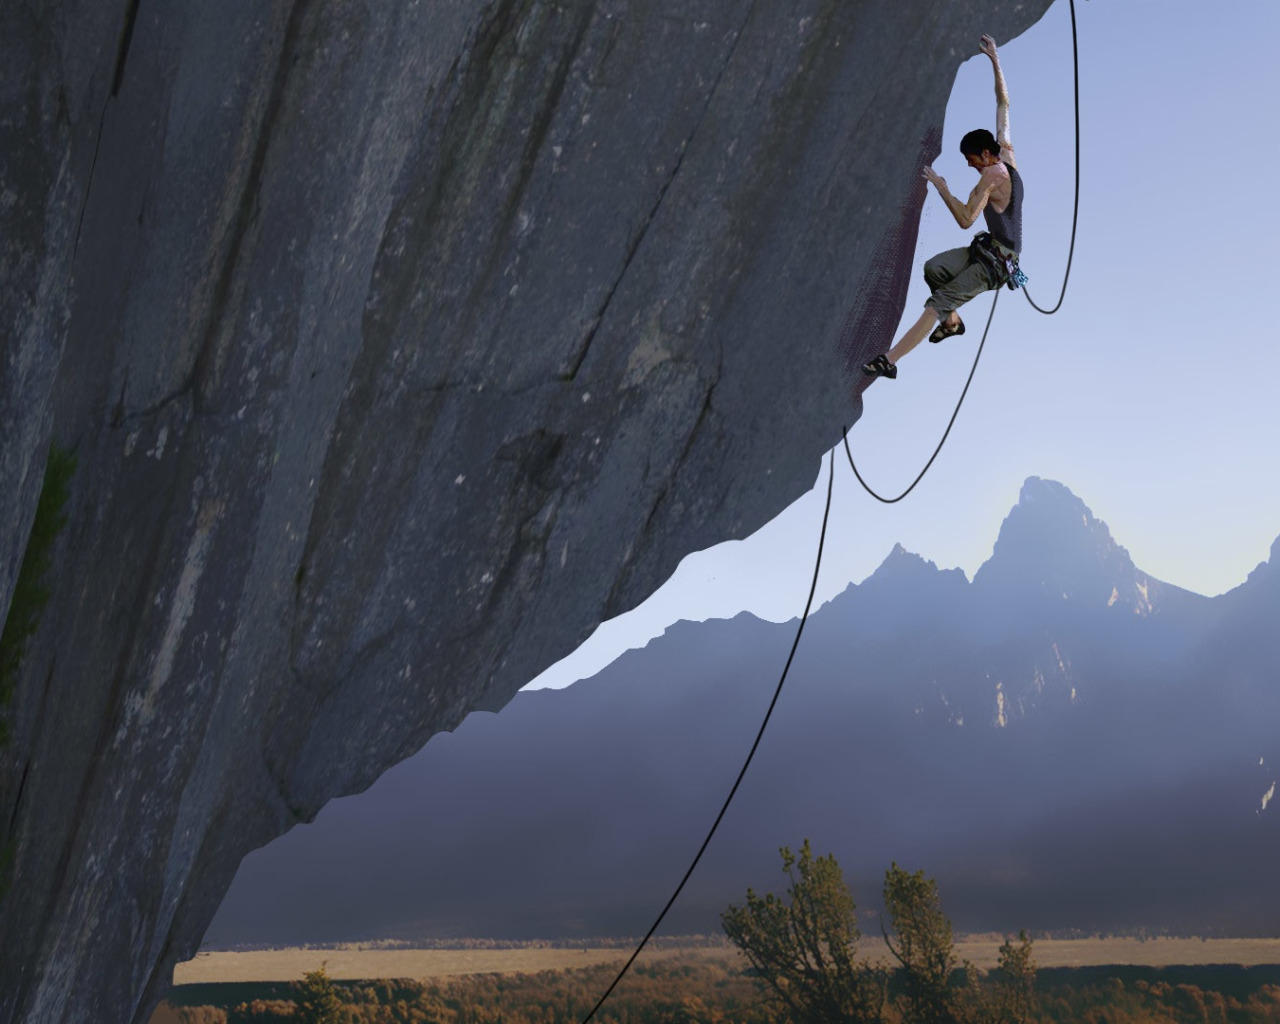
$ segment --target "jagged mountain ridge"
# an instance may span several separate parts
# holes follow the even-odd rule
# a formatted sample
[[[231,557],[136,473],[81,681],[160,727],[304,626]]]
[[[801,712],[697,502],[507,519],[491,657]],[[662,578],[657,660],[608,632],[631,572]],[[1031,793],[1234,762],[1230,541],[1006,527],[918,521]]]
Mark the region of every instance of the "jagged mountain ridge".
[[[974,583],[976,595],[987,589],[1022,602],[1067,600],[1083,611],[1104,603],[1112,615],[1131,613],[1175,623],[1205,604],[1205,598],[1154,579],[1137,569],[1127,550],[1114,541],[1107,526],[1095,518],[1085,504],[1061,484],[1032,477],[1023,485],[1017,506],[1002,524],[992,555],[975,574]]]
[[[858,623],[858,656],[893,662],[921,678],[952,680],[918,687],[913,697],[922,708],[944,706],[949,717],[977,714],[979,721],[1001,716],[993,686],[1000,683],[1005,721],[1041,704],[1091,698],[1073,682],[1084,671],[1101,683],[1121,680],[1137,666],[1178,661],[1189,652],[1220,615],[1210,599],[1160,581],[1139,570],[1102,522],[1062,484],[1032,477],[1023,484],[1018,501],[1001,526],[992,554],[969,582],[959,569],[945,570],[897,545],[871,577],[834,598],[810,627],[821,632],[836,618]],[[968,653],[956,653],[953,643],[964,639]]]
[[[1135,566],[1127,550],[1112,538],[1106,524],[1095,518],[1084,502],[1059,483],[1032,477],[1022,486],[1017,503],[1002,524],[991,555],[978,569],[968,590],[954,585],[950,592],[958,603],[949,609],[967,629],[987,624],[985,635],[997,635],[1006,625],[1019,634],[1027,631],[1027,616],[1039,616],[1067,601],[1074,614],[1089,615],[1096,612],[1116,617],[1128,614],[1174,623],[1206,607],[1207,598],[1152,578]],[[858,589],[902,579],[909,586],[924,578],[926,570],[963,581],[961,570],[941,571],[931,562],[896,545],[882,565]],[[961,615],[962,603],[976,609],[972,615]]]
[[[769,732],[720,833],[669,922],[671,930],[714,931],[718,908],[776,880],[776,847],[805,837],[837,853],[866,905],[874,905],[878,874],[892,858],[938,875],[959,925],[976,929],[1165,927],[1191,931],[1263,929],[1280,904],[1264,886],[1279,846],[1274,812],[1258,813],[1280,751],[1272,727],[1280,710],[1264,629],[1241,634],[1240,623],[1280,616],[1274,561],[1226,596],[1205,599],[1145,576],[1067,489],[1032,479],[1002,529],[999,555],[1011,571],[963,576],[896,547],[878,570],[813,613]],[[499,717],[474,716],[390,775],[361,801],[338,802],[317,822],[247,860],[207,938],[214,943],[403,935],[580,935],[642,932],[680,874],[724,797],[772,692],[796,626],[742,614],[731,620],[675,624],[660,638],[566,690],[523,693]],[[455,798],[425,792],[425,780],[442,773],[466,782]],[[1125,607],[1108,595],[1140,581],[1149,597]],[[979,636],[982,614],[1001,615],[1003,627]],[[1151,649],[1169,640],[1176,625],[1176,653],[1150,658]],[[1057,559],[1086,543],[1091,563]],[[1064,589],[1054,564],[1088,585]],[[1228,700],[1218,684],[1229,664],[1236,666]],[[319,908],[314,894],[335,889],[339,902]],[[300,870],[312,881],[303,889],[288,882]],[[1032,634],[1009,634],[1015,620]]]

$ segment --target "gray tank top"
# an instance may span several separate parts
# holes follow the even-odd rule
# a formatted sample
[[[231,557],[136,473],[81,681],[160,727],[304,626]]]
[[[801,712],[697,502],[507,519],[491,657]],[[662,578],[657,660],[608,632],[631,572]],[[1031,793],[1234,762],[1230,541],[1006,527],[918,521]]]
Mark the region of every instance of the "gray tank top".
[[[1021,211],[1023,188],[1022,180],[1016,168],[1005,162],[1011,178],[1011,199],[1003,213],[996,213],[989,204],[983,209],[987,227],[992,236],[1006,246],[1019,253],[1021,249]]]

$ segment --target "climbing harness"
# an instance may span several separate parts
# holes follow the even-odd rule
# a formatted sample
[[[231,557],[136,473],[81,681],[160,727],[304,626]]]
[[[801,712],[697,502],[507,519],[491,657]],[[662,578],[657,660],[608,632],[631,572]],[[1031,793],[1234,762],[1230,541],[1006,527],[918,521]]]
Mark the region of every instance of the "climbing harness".
[[[1027,281],[1027,276],[1020,270],[1018,253],[998,246],[990,232],[982,232],[975,236],[970,245],[970,253],[977,260],[989,268],[996,276],[997,281],[1014,291]]]
[[[834,449],[829,455],[828,488],[811,587],[788,657],[762,722],[745,760],[721,808],[687,870],[659,915],[609,986],[580,1024],[588,1024],[627,972],[672,907],[700,861],[737,791],[756,752],[775,707],[795,656],[799,642],[812,607],[820,570],[831,506],[834,476]],[[1026,277],[1015,263],[1006,282],[1011,289],[1021,287],[1034,309],[1047,315],[1058,311],[1064,298],[1074,250],[1079,201],[1079,140],[1078,53],[1074,0],[1070,0],[1075,80],[1076,169],[1075,208],[1068,262],[1061,295],[1053,309],[1045,310],[1037,306],[1025,289]],[[954,423],[974,375],[993,319],[999,295],[997,288],[984,332],[966,383],[940,442],[921,472],[906,490],[895,498],[887,499],[874,492],[861,477],[849,449],[847,426],[841,430],[846,455],[856,477],[869,494],[885,503],[895,503],[910,493],[923,477],[941,450]]]
[[[834,449],[829,456],[828,488],[814,571],[808,598],[787,659],[773,696],[759,729],[740,771],[710,829],[680,882],[653,924],[625,964],[591,1011],[583,1019],[582,1024],[587,1024],[603,1004],[659,926],[688,881],[708,846],[740,785],[760,743],[790,669],[812,606],[818,580],[831,506],[834,476]]]
[[[1073,258],[1078,220],[1080,177],[1080,136],[1078,42],[1074,0],[1070,0],[1069,7],[1072,27],[1074,96],[1075,104],[1075,181],[1072,228],[1068,259],[1061,291],[1057,304],[1051,309],[1044,309],[1035,303],[1026,287],[1028,278],[1013,259],[1011,267],[1002,266],[1010,275],[1005,282],[1010,289],[1021,288],[1031,306],[1042,314],[1051,315],[1059,310],[1064,299]],[[940,452],[958,415],[976,370],[994,314],[999,295],[997,288],[988,320],[969,375],[949,422],[935,450],[915,480],[900,494],[892,498],[886,498],[870,487],[862,477],[853,459],[848,441],[847,427],[844,431],[843,443],[849,463],[855,475],[867,493],[880,502],[887,504],[896,503],[909,495],[926,473]],[[973,247],[980,256],[991,251],[979,242],[981,234],[974,239]],[[991,253],[992,258],[1004,262],[999,253]]]

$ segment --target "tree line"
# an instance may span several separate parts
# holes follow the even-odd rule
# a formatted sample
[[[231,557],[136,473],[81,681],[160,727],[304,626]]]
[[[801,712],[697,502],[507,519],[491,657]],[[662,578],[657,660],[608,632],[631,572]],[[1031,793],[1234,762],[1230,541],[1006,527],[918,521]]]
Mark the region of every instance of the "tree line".
[[[480,976],[439,983],[398,980],[352,983],[328,981],[338,999],[341,1024],[578,1024],[611,980],[618,965],[524,975]],[[1060,984],[1038,990],[1028,1020],[1033,1024],[1280,1024],[1280,986],[1265,986],[1237,998],[1195,985],[1113,979],[1090,985]],[[763,997],[760,980],[708,958],[689,963],[669,960],[633,969],[596,1018],[602,1024],[780,1024],[790,1019]],[[190,1024],[298,1024],[306,1020],[303,1000],[282,999],[242,1001],[234,1005],[174,1008],[164,1020]]]
[[[746,961],[747,970],[735,969],[706,953],[636,965],[596,1015],[597,1024],[1080,1024],[1280,1024],[1280,986],[1265,985],[1242,999],[1190,985],[1110,979],[1106,984],[1038,986],[1033,944],[1025,932],[1001,945],[997,967],[984,973],[958,957],[936,882],[921,871],[909,872],[895,863],[885,872],[882,934],[892,960],[872,961],[858,954],[857,906],[834,856],[815,857],[806,839],[798,852],[780,849],[788,884],[784,895],[760,894],[749,888],[743,905],[730,905],[721,916],[724,932]],[[296,982],[290,998],[171,1009],[168,1020],[197,1024],[579,1024],[612,978],[617,965],[524,974],[490,974],[432,982],[405,980],[340,983],[329,978],[323,965]]]
[[[911,873],[894,863],[885,874],[883,897],[888,926],[882,933],[895,965],[861,959],[856,951],[859,938],[855,901],[834,856],[814,857],[807,838],[798,854],[782,847],[783,870],[790,880],[785,896],[761,895],[749,888],[744,906],[730,906],[721,917],[726,934],[743,953],[778,1013],[796,1024],[879,1024],[890,1021],[906,1024],[1026,1024],[1033,1004],[1036,971],[1031,941],[1023,931],[1016,942],[1007,940],[1000,948],[997,969],[984,975],[955,953],[952,924],[942,911],[937,883],[922,871]]]

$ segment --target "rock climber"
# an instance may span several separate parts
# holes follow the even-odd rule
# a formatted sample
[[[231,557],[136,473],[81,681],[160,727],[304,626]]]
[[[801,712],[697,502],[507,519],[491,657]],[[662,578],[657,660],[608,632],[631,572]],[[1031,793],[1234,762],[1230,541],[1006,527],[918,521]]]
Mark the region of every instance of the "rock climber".
[[[863,364],[863,373],[873,377],[897,377],[897,362],[926,338],[935,343],[966,331],[956,309],[983,292],[1008,284],[1012,289],[1025,280],[1017,266],[1021,245],[1021,212],[1023,188],[1009,134],[1009,96],[992,36],[982,35],[979,50],[990,58],[994,70],[997,105],[997,135],[983,128],[966,133],[959,147],[969,166],[979,171],[979,181],[964,204],[949,192],[946,181],[928,165],[921,175],[933,184],[962,229],[969,229],[982,213],[989,231],[978,234],[968,247],[950,249],[935,256],[925,263],[924,276],[931,291],[924,313],[890,350]]]

